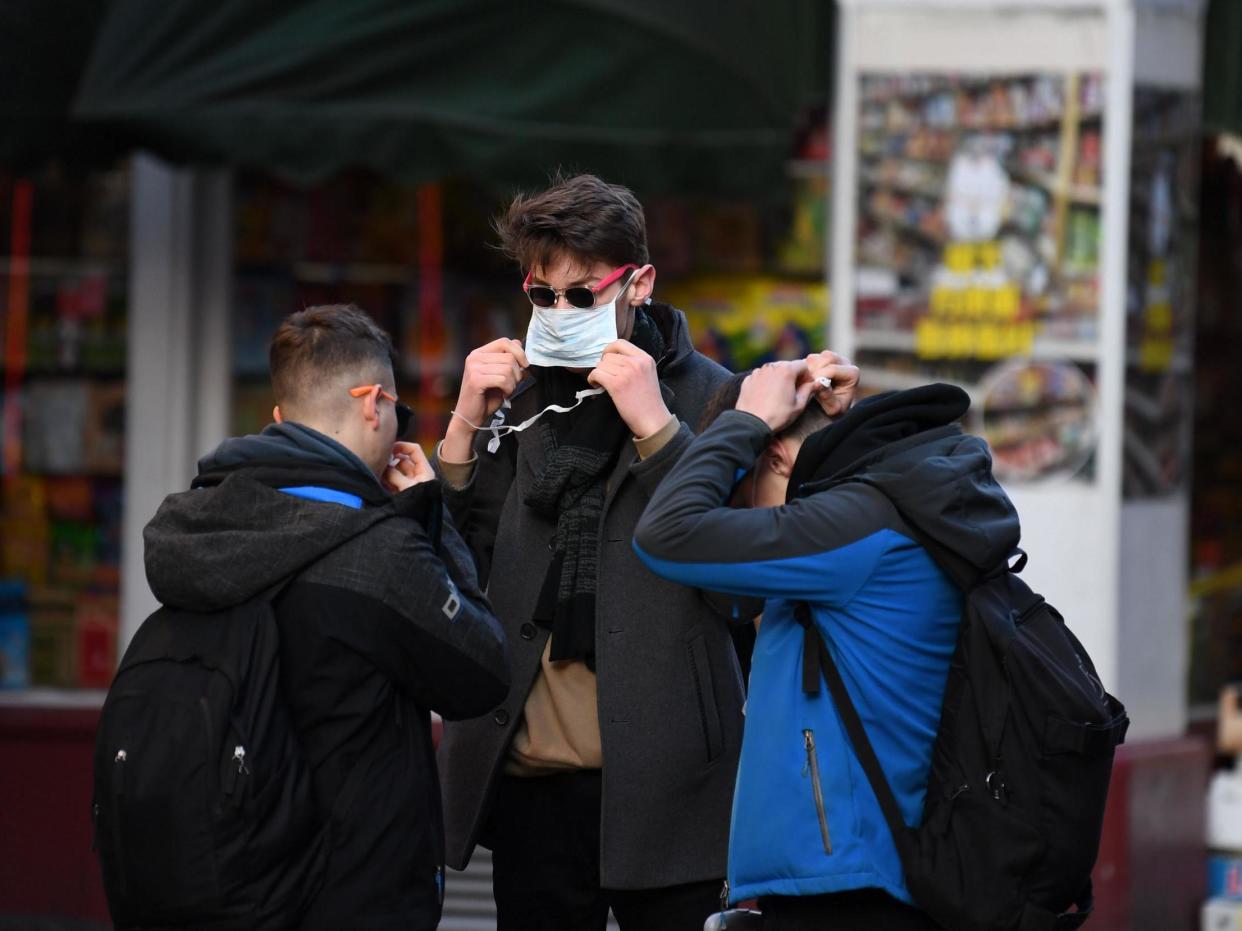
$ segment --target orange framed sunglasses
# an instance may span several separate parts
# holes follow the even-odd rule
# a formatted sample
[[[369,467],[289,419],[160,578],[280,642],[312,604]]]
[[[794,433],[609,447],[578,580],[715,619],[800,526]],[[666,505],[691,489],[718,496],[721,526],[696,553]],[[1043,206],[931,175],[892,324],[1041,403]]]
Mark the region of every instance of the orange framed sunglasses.
[[[350,395],[355,398],[361,398],[371,394],[374,398],[382,397],[394,403],[397,422],[397,438],[400,439],[405,436],[413,416],[412,408],[400,401],[397,396],[388,392],[379,384],[360,386],[350,389]]]

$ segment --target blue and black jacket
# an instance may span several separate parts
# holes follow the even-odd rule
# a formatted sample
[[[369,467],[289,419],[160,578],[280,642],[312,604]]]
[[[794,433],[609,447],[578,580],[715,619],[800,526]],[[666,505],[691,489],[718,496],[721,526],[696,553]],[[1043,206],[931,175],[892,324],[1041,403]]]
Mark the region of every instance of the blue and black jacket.
[[[962,609],[962,595],[914,538],[898,508],[931,537],[974,566],[994,566],[1017,546],[1018,515],[993,477],[985,443],[954,425],[969,404],[963,392],[948,386],[928,386],[860,401],[843,419],[806,439],[795,465],[787,504],[773,508],[737,509],[727,506],[740,470],[749,470],[774,436],[763,421],[747,413],[728,411],[698,438],[657,491],[636,531],[635,549],[653,572],[684,584],[767,599],[751,672],[743,746],[734,801],[728,872],[731,901],[771,895],[813,895],[874,886],[910,903],[898,856],[888,827],[827,690],[806,695],[802,677],[803,629],[795,618],[796,606],[805,603],[846,684],[909,826],[920,822],[933,744]]]

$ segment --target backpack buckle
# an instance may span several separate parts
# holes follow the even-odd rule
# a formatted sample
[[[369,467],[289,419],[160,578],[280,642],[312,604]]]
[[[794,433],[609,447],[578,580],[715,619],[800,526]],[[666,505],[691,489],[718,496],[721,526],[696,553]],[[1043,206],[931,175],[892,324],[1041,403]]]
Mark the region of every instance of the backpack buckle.
[[[1007,787],[998,769],[988,773],[985,779],[985,783],[993,798],[1003,804],[1007,802]]]

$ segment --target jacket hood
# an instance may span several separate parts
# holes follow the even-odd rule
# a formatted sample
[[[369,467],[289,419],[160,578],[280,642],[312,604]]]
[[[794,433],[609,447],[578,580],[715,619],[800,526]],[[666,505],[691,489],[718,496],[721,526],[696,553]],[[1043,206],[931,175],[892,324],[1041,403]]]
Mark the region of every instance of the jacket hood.
[[[166,606],[195,611],[211,611],[238,605],[278,584],[395,512],[423,517],[428,526],[440,507],[438,482],[423,483],[391,497],[357,456],[334,440],[298,423],[271,424],[259,435],[228,439],[199,462],[199,473],[190,491],[169,495],[144,530],[144,558],[148,581],[157,599]],[[298,486],[325,488],[353,497],[360,507],[304,499],[279,490]]]
[[[908,391],[887,393],[859,402],[846,416],[806,440],[795,464],[794,476],[810,473],[814,479],[796,487],[796,494],[808,494],[845,481],[862,481],[882,491],[914,529],[967,564],[973,572],[987,572],[1008,558],[1020,541],[1020,524],[1017,512],[992,473],[992,458],[983,439],[964,433],[955,421],[965,413],[970,402],[964,392],[951,385],[930,385]],[[852,448],[859,454],[848,461],[830,465],[835,453]],[[833,430],[841,433],[828,443]],[[880,440],[868,443],[867,434]]]
[[[218,484],[168,496],[144,530],[144,557],[148,581],[155,596],[165,606],[194,611],[212,611],[241,604],[293,575],[390,514],[385,508],[355,509],[334,504],[305,501],[282,492],[247,474],[246,468],[225,476]]]
[[[226,439],[217,448],[200,459],[198,465],[199,477],[257,462],[300,462],[320,464],[355,471],[366,477],[377,487],[382,487],[373,473],[357,455],[340,443],[314,429],[298,423],[288,421],[278,424],[270,424],[259,434]]]

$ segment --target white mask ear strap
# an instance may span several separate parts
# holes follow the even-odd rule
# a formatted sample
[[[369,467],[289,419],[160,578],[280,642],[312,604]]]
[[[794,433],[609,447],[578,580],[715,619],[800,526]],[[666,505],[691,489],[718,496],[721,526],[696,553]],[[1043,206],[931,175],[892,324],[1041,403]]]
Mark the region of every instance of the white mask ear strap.
[[[477,425],[455,411],[450,412],[454,415],[477,431],[486,430],[492,433],[493,442],[499,441],[500,436],[510,433],[519,433],[530,427],[546,413],[567,413],[575,408],[588,398],[605,393],[605,389],[601,387],[581,390],[575,393],[575,402],[567,406],[553,404],[546,407],[523,422],[517,425],[505,425],[495,422],[489,426]]]

